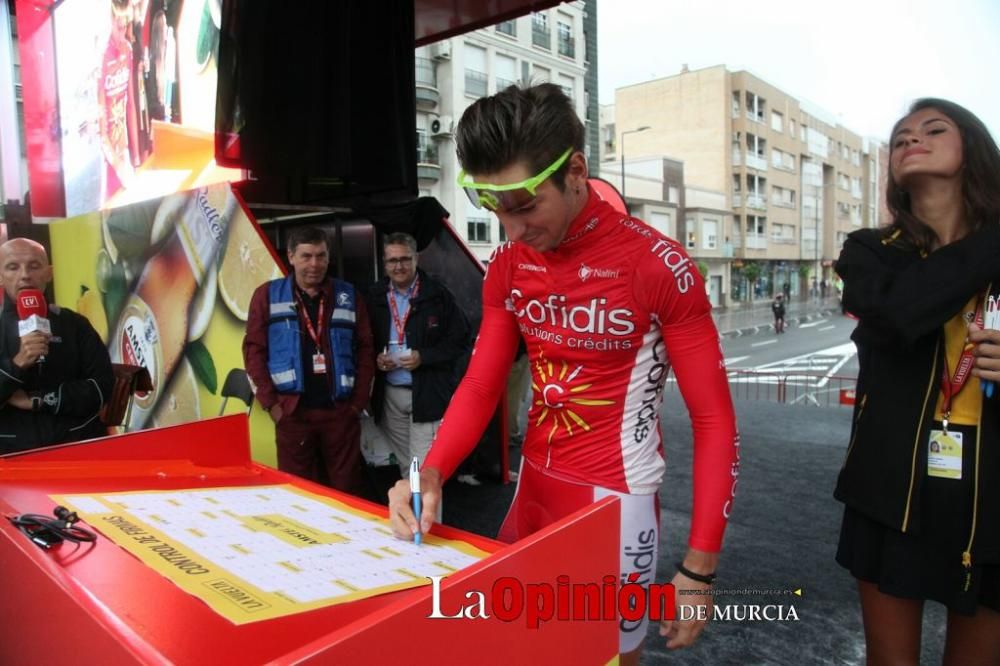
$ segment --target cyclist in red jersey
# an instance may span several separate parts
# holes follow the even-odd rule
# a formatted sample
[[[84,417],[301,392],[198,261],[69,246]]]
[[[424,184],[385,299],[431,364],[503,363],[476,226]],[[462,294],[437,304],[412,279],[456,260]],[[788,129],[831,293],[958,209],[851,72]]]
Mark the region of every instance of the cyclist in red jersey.
[[[636,219],[615,211],[589,188],[583,146],[584,130],[569,99],[553,84],[511,88],[476,102],[465,111],[456,132],[459,159],[465,170],[459,180],[475,206],[495,211],[510,240],[495,251],[484,282],[482,323],[470,366],[448,409],[420,474],[424,511],[419,526],[411,510],[408,482],[399,482],[390,492],[390,520],[401,539],[429,530],[439,502],[441,486],[477,442],[501,394],[520,338],[526,342],[531,366],[533,395],[517,493],[498,538],[509,541],[525,536],[605,495],[622,498],[621,575],[639,571],[647,584],[655,574],[658,517],[657,494],[665,469],[659,423],[663,384],[672,367],[691,418],[694,434],[694,501],[688,549],[672,581],[685,605],[705,606],[711,617],[711,585],[739,471],[738,434],[718,337],[699,270],[678,244]],[[691,645],[706,622],[697,618],[663,623],[660,630],[670,648]],[[638,663],[646,624],[620,623],[622,663]]]

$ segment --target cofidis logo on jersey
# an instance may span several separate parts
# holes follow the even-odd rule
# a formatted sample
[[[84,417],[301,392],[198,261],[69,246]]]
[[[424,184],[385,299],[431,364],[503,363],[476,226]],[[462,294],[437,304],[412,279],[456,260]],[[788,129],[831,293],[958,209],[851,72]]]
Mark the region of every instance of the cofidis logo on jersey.
[[[695,266],[692,261],[677,244],[662,239],[655,242],[651,248],[652,253],[662,260],[666,268],[670,270],[674,277],[678,291],[684,295],[696,282],[694,275]]]
[[[567,296],[559,294],[550,294],[544,299],[525,298],[523,292],[515,287],[510,293],[510,303],[515,315],[537,325],[564,329],[580,334],[626,336],[635,332],[634,314],[630,308],[608,308],[608,298],[596,297],[586,302],[570,306],[567,302]]]

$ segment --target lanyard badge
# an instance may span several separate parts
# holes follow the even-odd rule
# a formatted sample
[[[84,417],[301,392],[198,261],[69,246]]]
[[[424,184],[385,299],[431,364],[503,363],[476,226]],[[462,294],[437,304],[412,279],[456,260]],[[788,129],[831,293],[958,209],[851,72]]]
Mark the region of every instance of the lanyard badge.
[[[311,321],[306,307],[300,295],[296,293],[303,315],[306,331],[315,346],[316,350],[312,357],[312,370],[313,374],[321,375],[326,373],[326,367],[325,356],[322,351],[321,338],[324,325],[324,317],[325,305],[322,293],[320,294],[319,301],[317,321],[317,327],[314,327]]]

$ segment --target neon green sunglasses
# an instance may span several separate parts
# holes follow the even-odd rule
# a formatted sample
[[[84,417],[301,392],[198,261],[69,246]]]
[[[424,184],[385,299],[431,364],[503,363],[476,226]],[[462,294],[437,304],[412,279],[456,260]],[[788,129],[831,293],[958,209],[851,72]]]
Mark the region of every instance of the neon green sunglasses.
[[[574,150],[571,146],[554,162],[544,170],[535,176],[519,182],[505,185],[496,185],[484,183],[475,183],[463,170],[459,173],[457,184],[464,190],[472,204],[478,209],[487,209],[494,212],[500,210],[509,211],[516,210],[528,205],[535,199],[537,188],[563,165]]]

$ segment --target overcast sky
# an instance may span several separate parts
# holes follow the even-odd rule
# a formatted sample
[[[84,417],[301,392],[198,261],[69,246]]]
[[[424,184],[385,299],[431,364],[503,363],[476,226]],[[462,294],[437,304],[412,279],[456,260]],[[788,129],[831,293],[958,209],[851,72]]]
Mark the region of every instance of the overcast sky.
[[[820,2],[813,0],[598,0],[599,80],[600,103],[614,103],[615,88],[679,73],[683,63],[693,70],[723,63],[732,71],[745,69],[794,97],[822,107],[850,130],[866,136],[884,138],[912,100],[922,96],[946,97],[967,107],[987,124],[995,138],[1000,139],[1000,0],[844,0]]]

